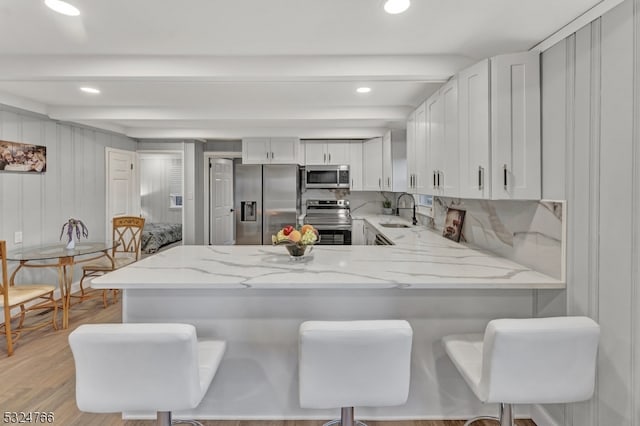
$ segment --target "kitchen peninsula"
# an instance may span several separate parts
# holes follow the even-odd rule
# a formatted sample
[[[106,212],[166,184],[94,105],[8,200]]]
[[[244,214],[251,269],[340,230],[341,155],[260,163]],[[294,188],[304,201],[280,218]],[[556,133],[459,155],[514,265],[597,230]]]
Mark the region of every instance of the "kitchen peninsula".
[[[302,261],[291,261],[284,247],[260,246],[182,246],[171,249],[94,280],[93,288],[123,288],[123,322],[188,322],[197,326],[199,336],[227,340],[228,349],[217,376],[201,405],[189,415],[202,419],[326,419],[336,415],[330,410],[306,410],[299,407],[297,393],[297,330],[302,321],[395,318],[409,320],[414,330],[411,388],[409,400],[405,406],[359,409],[357,414],[367,419],[400,419],[461,418],[480,413],[490,414],[495,407],[480,405],[444,354],[439,340],[446,334],[481,330],[490,319],[501,317],[532,317],[536,289],[563,289],[565,283],[506,259],[447,240],[436,233],[420,227],[400,229],[380,227],[383,221],[402,222],[399,217],[369,221],[395,244],[391,246],[316,246]]]

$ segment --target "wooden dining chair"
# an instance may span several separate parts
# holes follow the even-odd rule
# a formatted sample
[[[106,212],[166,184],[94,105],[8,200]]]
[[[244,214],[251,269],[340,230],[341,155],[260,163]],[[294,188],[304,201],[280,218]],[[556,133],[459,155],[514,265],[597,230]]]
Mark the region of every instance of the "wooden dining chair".
[[[93,292],[84,287],[84,280],[87,278],[93,278],[115,270],[135,262],[140,258],[142,234],[145,222],[145,219],[137,216],[121,216],[112,218],[112,240],[114,244],[110,258],[106,256],[99,259],[83,265],[83,275],[80,282],[80,296],[81,301],[91,297]],[[107,290],[102,290],[103,304],[105,308],[108,306],[107,299]],[[117,300],[117,290],[113,290],[114,304]]]
[[[36,329],[47,325],[51,323],[54,329],[57,330],[57,303],[54,298],[55,285],[27,284],[14,285],[8,278],[6,241],[0,241],[0,252],[2,275],[2,280],[0,288],[1,297],[0,301],[0,305],[3,309],[4,317],[4,324],[0,325],[0,332],[5,334],[7,345],[7,355],[11,356],[14,351],[13,346],[20,336],[22,332]],[[26,313],[31,310],[47,310],[52,308],[53,312],[51,321],[44,321],[28,327],[24,327],[24,322]],[[11,321],[19,317],[17,328],[12,328]],[[18,313],[12,315],[12,310],[20,309]]]

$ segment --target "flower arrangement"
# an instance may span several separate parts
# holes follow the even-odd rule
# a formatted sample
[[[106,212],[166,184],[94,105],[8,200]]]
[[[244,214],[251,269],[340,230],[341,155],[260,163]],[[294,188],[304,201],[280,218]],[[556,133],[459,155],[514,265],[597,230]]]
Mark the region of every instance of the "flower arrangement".
[[[73,249],[75,246],[75,242],[73,238],[74,232],[78,240],[82,237],[87,238],[88,236],[88,229],[82,221],[78,219],[71,218],[62,225],[60,237],[61,241],[65,232],[65,228],[68,239],[67,249]]]
[[[278,231],[277,235],[272,235],[272,243],[275,245],[285,245],[291,256],[296,257],[303,256],[307,247],[316,243],[319,239],[319,233],[312,225],[306,224],[299,229],[296,229],[293,225],[288,225]]]

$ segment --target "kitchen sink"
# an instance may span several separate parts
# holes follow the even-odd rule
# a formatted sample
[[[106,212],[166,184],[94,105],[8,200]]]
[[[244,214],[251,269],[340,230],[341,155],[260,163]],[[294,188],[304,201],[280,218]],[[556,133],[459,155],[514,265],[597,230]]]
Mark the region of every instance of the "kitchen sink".
[[[407,224],[395,223],[382,223],[384,224],[380,224],[380,226],[390,228],[408,228],[411,226],[405,225]]]

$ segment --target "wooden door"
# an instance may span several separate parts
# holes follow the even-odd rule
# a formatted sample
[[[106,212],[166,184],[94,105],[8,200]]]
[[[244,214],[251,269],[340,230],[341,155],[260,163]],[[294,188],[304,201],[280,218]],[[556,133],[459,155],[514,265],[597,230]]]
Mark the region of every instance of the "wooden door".
[[[135,152],[106,148],[106,192],[107,196],[106,205],[107,210],[106,215],[107,224],[106,229],[106,238],[110,241],[112,227],[111,222],[112,218],[117,216],[136,215],[140,215],[140,199],[139,188],[136,187],[137,183],[137,155]]]

